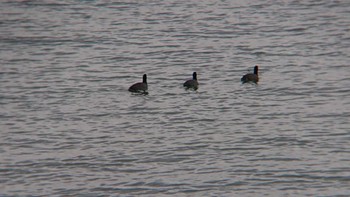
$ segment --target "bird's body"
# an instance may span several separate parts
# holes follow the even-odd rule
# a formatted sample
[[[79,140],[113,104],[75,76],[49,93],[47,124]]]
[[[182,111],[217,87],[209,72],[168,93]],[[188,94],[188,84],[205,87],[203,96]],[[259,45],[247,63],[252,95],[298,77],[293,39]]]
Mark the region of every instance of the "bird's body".
[[[243,83],[251,82],[258,83],[259,79],[258,74],[258,67],[257,64],[254,68],[254,73],[249,73],[245,75],[241,78],[242,83]]]
[[[188,89],[192,89],[197,90],[198,88],[198,84],[199,86],[197,78],[197,73],[195,72],[193,72],[193,78],[191,80],[187,80],[183,85],[184,87]]]
[[[143,76],[143,81],[141,82],[136,83],[129,87],[131,88],[127,89],[131,92],[142,93],[146,93],[148,89],[147,79],[147,75],[145,73]]]

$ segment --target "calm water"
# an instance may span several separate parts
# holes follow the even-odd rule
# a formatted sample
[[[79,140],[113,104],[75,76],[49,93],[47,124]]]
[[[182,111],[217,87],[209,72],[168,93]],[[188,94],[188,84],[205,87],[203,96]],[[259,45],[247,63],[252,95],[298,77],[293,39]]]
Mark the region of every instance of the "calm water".
[[[350,194],[350,6],[349,0],[283,1],[252,0],[220,1],[171,1],[167,0],[111,2],[107,1],[14,1],[0,2],[0,118],[0,196],[265,196],[346,196]],[[131,94],[127,90],[130,85],[141,80],[144,73],[148,74],[149,96]],[[256,64],[260,66],[260,85],[240,84],[240,78]],[[184,81],[191,78],[193,70],[197,72],[200,86],[197,92],[185,91],[182,86]]]

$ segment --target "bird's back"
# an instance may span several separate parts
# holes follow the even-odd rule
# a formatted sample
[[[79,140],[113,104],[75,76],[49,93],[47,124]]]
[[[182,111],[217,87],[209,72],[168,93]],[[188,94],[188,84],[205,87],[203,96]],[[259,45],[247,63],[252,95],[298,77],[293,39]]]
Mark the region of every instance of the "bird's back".
[[[147,83],[139,82],[140,83],[136,83],[132,85],[129,89],[130,92],[142,92],[147,91],[148,87]]]
[[[258,75],[251,73],[244,75],[241,79],[242,82],[244,83],[248,82],[252,82],[257,83],[259,80]]]

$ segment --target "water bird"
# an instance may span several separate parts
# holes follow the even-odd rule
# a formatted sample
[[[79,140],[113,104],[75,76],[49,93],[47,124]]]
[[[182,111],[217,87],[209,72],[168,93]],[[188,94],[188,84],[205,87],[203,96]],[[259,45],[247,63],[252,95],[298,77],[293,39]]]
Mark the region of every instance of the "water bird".
[[[127,89],[131,92],[138,93],[147,93],[148,88],[147,81],[147,76],[145,73],[143,76],[143,81],[141,82],[136,83],[129,87],[131,88]]]
[[[257,83],[258,83],[259,79],[258,74],[258,66],[257,64],[254,68],[254,73],[249,73],[244,75],[241,79],[242,83],[252,82]]]
[[[192,89],[197,90],[198,88],[198,84],[199,86],[197,78],[197,73],[195,72],[193,72],[193,79],[189,80],[188,80],[182,85],[187,89]]]

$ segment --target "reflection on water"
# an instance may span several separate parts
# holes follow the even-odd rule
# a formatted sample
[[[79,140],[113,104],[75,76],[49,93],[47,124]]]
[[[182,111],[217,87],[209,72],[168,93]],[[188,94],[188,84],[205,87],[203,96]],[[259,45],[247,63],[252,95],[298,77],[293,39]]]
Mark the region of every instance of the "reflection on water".
[[[246,1],[186,1],[181,2],[165,1],[114,3],[91,1],[69,1],[60,3],[28,1],[3,1],[0,7],[3,16],[0,23],[1,52],[0,89],[1,187],[1,196],[25,195],[62,196],[88,195],[201,196],[259,196],[263,195],[282,196],[324,196],[347,195],[349,191],[349,119],[350,115],[349,88],[349,6],[348,1],[292,1],[288,2]],[[143,72],[148,74],[148,95],[133,94],[127,90]],[[242,76],[253,69],[255,64],[259,64],[259,84],[241,83]],[[199,87],[197,91],[186,91],[183,84],[194,70],[199,73]]]

